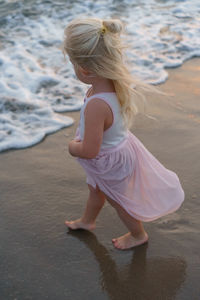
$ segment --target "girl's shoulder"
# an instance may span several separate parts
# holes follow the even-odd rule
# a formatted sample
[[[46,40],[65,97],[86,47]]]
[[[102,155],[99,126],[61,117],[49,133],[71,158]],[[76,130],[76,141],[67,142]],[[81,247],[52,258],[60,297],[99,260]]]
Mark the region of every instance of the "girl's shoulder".
[[[98,96],[97,94],[89,97],[86,97],[86,101],[85,110],[84,108],[85,114],[88,111],[96,113],[98,112],[98,113],[102,112],[106,113],[110,110],[110,106],[107,101],[102,101],[104,100],[106,100],[101,97],[100,93]]]
[[[118,102],[117,99],[116,93],[114,92],[101,92],[89,96],[86,94],[84,101],[85,102],[85,106],[92,105],[97,106],[103,106],[107,107],[108,106],[112,108],[113,108],[114,104]]]
[[[110,120],[113,120],[114,111],[113,106],[109,100],[110,100],[108,96],[110,95],[106,95],[105,97],[105,94],[110,94],[112,93],[102,93],[104,92],[96,94],[93,95],[88,97],[86,95],[86,102],[84,110],[84,116],[88,118],[92,118],[98,115],[101,119],[110,122]],[[112,95],[116,94],[113,91]]]
[[[89,89],[86,94],[84,99],[85,105],[84,110],[89,107],[93,108],[93,109],[98,111],[100,109],[107,113],[110,113],[110,110],[113,114],[113,110],[115,111],[118,107],[118,101],[117,97],[116,92],[101,92],[94,94],[90,93],[92,92],[91,89]]]

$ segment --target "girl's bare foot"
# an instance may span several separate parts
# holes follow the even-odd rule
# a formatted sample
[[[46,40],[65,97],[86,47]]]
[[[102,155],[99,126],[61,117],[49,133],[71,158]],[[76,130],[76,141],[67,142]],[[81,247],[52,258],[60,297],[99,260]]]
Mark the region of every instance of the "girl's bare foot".
[[[69,228],[73,230],[82,229],[88,230],[90,231],[94,229],[95,227],[95,223],[83,223],[81,218],[79,219],[78,219],[74,221],[65,221],[65,223]]]
[[[112,239],[112,241],[114,245],[117,249],[121,249],[122,250],[127,249],[144,244],[145,243],[148,241],[148,236],[146,232],[144,234],[140,239],[137,239],[132,236],[131,232],[128,233],[118,238],[114,239]]]

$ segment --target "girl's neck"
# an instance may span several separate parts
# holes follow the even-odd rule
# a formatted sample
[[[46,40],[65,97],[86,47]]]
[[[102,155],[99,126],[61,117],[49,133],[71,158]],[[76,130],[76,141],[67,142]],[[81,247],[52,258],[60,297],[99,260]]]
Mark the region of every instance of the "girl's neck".
[[[91,96],[95,94],[106,92],[115,92],[114,84],[113,84],[112,80],[106,79],[100,79],[102,80],[94,81],[92,84],[92,86],[89,92],[89,96]]]

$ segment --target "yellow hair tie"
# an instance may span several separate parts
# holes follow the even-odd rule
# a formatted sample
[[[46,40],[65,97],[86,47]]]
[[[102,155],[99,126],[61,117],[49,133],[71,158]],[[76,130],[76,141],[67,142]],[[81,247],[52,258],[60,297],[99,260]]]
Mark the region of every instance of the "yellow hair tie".
[[[107,30],[105,26],[103,24],[100,31],[101,34],[105,34],[106,30]]]

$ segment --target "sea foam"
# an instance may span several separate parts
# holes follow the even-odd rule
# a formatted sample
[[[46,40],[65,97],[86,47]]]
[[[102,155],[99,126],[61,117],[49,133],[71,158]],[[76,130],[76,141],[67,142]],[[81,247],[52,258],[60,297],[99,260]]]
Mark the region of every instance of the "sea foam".
[[[64,127],[71,126],[74,122],[72,118],[61,114],[63,112],[79,110],[83,103],[83,97],[87,87],[76,80],[72,66],[67,58],[65,61],[61,48],[64,29],[68,22],[74,18],[88,16],[104,18],[119,18],[125,23],[127,31],[126,42],[130,45],[127,54],[132,73],[148,83],[157,84],[165,81],[168,77],[167,68],[179,67],[185,60],[200,55],[200,0],[171,1],[145,0],[141,1],[131,0],[118,1],[110,0],[106,1],[102,0],[93,1],[89,0],[68,2],[63,0],[55,1],[51,0],[45,1],[14,1],[2,0],[0,6],[0,152],[8,149],[29,147],[39,142],[47,135]]]

